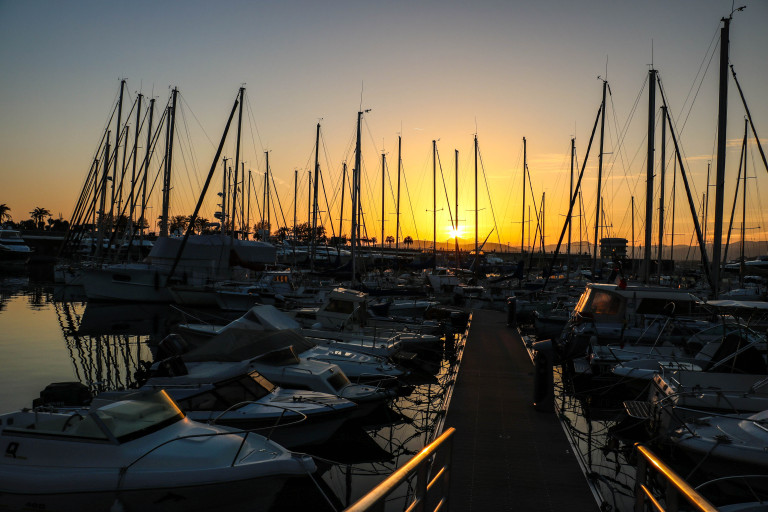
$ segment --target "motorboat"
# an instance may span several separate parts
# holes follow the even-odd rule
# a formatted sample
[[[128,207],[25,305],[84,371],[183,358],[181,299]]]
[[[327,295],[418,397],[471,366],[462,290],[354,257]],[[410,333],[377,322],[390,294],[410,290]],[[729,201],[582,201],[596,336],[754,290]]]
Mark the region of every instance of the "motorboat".
[[[762,478],[748,484],[752,492],[761,493],[768,491],[768,480],[763,477],[768,471],[768,460],[765,454],[768,449],[768,410],[756,413],[719,415],[703,417],[687,423],[673,432],[669,438],[671,446],[697,466],[693,474],[699,479],[723,478],[725,481],[737,476],[760,475]]]
[[[287,478],[313,473],[317,468],[310,457],[294,455],[278,444],[260,435],[217,425],[209,425],[189,420],[164,391],[137,394],[130,399],[107,403],[87,411],[63,413],[36,408],[0,415],[0,441],[5,448],[5,455],[0,461],[0,509],[73,510],[198,510],[208,507],[225,508],[248,496],[255,509],[267,510]]]
[[[337,331],[353,331],[371,334],[384,330],[388,330],[393,332],[403,330],[433,334],[439,330],[439,324],[428,320],[416,320],[374,315],[368,308],[368,293],[340,287],[330,290],[321,306],[310,308],[300,308],[288,311],[291,316],[304,327],[318,328]]]
[[[753,331],[749,327],[735,323],[723,323],[695,334],[681,347],[651,347],[652,350],[646,352],[636,347],[599,347],[610,348],[612,359],[619,361],[609,371],[623,384],[639,391],[648,387],[656,374],[665,374],[677,371],[693,372],[702,371],[717,375],[737,373],[743,375],[755,374],[767,375],[766,356],[766,341],[764,337]]]
[[[27,262],[32,254],[32,250],[25,242],[21,235],[20,231],[12,229],[0,228],[0,260],[4,263],[18,263],[23,264]]]
[[[190,419],[206,423],[228,426],[244,430],[254,430],[288,448],[322,443],[332,436],[338,429],[358,408],[354,402],[328,393],[305,390],[279,388],[245,362],[224,365],[208,362],[186,363],[187,373],[182,375],[159,376],[148,379],[139,390],[155,390],[164,389]],[[107,400],[112,401],[136,390],[100,393],[92,402],[92,406]]]
[[[444,267],[437,267],[426,271],[425,275],[429,284],[435,293],[452,293],[455,287],[459,285],[459,279],[452,269]]]
[[[586,287],[561,335],[554,341],[563,359],[587,358],[587,368],[595,375],[600,375],[608,371],[619,362],[637,359],[652,359],[680,360],[691,354],[686,352],[685,343],[692,335],[714,325],[710,320],[712,316],[697,297],[687,292],[656,287],[611,285],[591,283]]]
[[[183,239],[174,237],[161,237],[154,244],[148,256],[143,263],[115,264],[83,271],[82,284],[89,299],[109,301],[160,302],[175,302],[174,293],[186,304],[215,304],[215,293],[209,290],[213,283],[227,279],[243,279],[249,276],[249,267],[262,266],[275,261],[275,248],[267,243],[248,240],[234,240],[224,235],[198,235],[189,237],[182,250]],[[169,274],[175,266],[174,275]]]
[[[295,351],[289,346],[247,360],[226,359],[212,355],[205,351],[194,350],[182,356],[172,356],[153,364],[151,371],[153,376],[168,376],[188,373],[189,366],[204,362],[210,363],[209,368],[215,372],[224,371],[234,363],[246,362],[248,371],[256,371],[271,382],[286,389],[307,390],[326,393],[352,401],[360,405],[366,404],[376,405],[396,395],[394,388],[365,384],[353,383],[337,365],[315,360],[302,359],[296,356]],[[360,416],[371,409],[361,408],[364,412],[357,411]]]
[[[404,370],[391,362],[385,357],[381,357],[370,351],[358,350],[350,344],[340,343],[332,343],[322,344],[311,341],[299,333],[300,325],[291,317],[271,306],[264,305],[253,307],[244,315],[224,326],[210,329],[203,328],[196,330],[195,326],[184,325],[178,327],[182,335],[196,336],[197,340],[189,339],[193,345],[205,344],[212,348],[218,345],[227,351],[226,343],[216,342],[217,338],[230,333],[241,340],[240,359],[252,358],[264,353],[291,345],[298,356],[304,359],[319,360],[339,365],[346,375],[355,380],[378,381],[395,379],[405,375]]]

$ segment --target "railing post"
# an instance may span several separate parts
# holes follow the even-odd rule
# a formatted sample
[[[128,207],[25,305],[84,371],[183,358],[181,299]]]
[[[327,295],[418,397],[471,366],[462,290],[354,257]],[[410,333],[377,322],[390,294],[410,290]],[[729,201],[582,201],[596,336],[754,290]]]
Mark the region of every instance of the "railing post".
[[[665,498],[666,502],[666,512],[678,512],[679,505],[678,502],[679,494],[676,488],[671,482],[667,481],[666,484]]]
[[[428,457],[421,462],[417,470],[415,496],[415,506],[412,512],[424,512],[425,508],[425,503],[427,500],[427,484],[429,479],[428,474],[428,469],[431,465],[433,457]]]
[[[449,498],[451,474],[453,443],[454,437],[451,436],[446,444],[444,454],[444,463],[445,471],[443,477],[443,484],[441,488],[441,493],[443,496],[443,505],[441,508],[442,511],[448,511],[450,507]]]

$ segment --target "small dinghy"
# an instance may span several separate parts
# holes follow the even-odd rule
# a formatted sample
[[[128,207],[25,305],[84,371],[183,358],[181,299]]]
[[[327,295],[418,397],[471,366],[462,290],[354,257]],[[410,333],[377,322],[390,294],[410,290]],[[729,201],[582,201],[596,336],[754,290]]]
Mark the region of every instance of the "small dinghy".
[[[0,414],[0,446],[4,446],[4,455],[0,460],[0,509],[77,510],[191,510],[248,503],[250,510],[266,510],[288,478],[314,472],[316,468],[311,458],[296,456],[281,446],[257,434],[225,427],[202,424],[188,419],[163,390],[135,395],[132,399],[113,402],[98,408],[64,414],[39,409]]]

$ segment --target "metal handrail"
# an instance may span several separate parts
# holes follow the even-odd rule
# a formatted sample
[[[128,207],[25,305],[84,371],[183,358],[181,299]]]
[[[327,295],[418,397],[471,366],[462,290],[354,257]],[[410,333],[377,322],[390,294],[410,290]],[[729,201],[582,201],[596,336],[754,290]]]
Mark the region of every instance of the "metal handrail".
[[[439,481],[443,480],[442,495],[432,510],[447,509],[447,493],[449,481],[452,442],[455,429],[451,427],[444,432],[440,437],[428,445],[404,465],[345,510],[345,512],[351,512],[384,511],[387,497],[409,478],[416,473],[415,494],[413,500],[405,510],[409,512],[424,512],[428,494]],[[445,456],[442,467],[438,468],[433,478],[428,477],[435,455],[441,447],[445,449]]]
[[[635,512],[644,512],[646,499],[651,502],[655,510],[662,512],[678,512],[678,497],[681,496],[693,506],[695,510],[702,512],[717,512],[717,508],[715,507],[692,487],[681,477],[664,463],[653,452],[638,442],[635,446],[639,455],[637,465],[635,488]],[[648,470],[652,468],[662,475],[667,483],[665,501],[667,509],[665,509],[647,486]]]

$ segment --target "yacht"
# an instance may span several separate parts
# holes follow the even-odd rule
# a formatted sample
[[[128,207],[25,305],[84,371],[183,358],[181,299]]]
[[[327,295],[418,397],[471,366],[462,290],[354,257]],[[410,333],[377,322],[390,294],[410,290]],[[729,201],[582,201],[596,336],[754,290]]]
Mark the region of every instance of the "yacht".
[[[159,376],[148,379],[139,390],[165,390],[190,419],[201,422],[255,431],[288,448],[318,444],[327,441],[356,410],[357,406],[354,402],[328,393],[303,390],[287,389],[279,387],[251,368],[247,362],[219,365],[209,362],[186,364],[187,373],[183,375]],[[135,391],[102,392],[92,401],[91,406],[118,399]]]
[[[0,262],[7,263],[26,263],[30,258],[32,251],[22,238],[20,231],[12,229],[0,228]]]
[[[221,426],[204,424],[188,419],[164,391],[137,394],[130,399],[111,402],[88,410],[63,413],[42,409],[28,409],[0,415],[0,443],[5,447],[5,456],[0,459],[0,509],[27,509],[32,503],[37,510],[181,510],[230,507],[247,497],[259,508],[267,509],[288,478],[313,473],[317,468],[310,457],[294,455],[278,444],[260,435]]]

